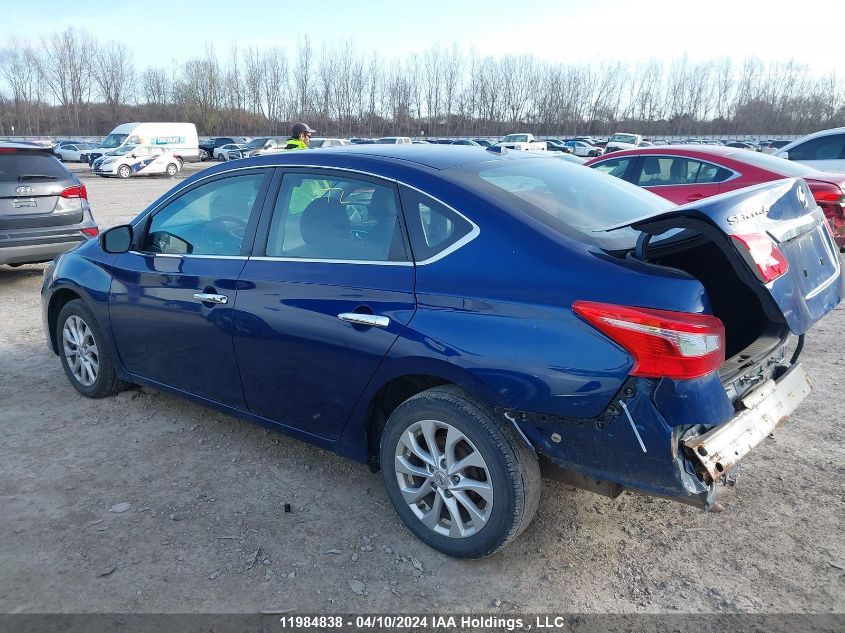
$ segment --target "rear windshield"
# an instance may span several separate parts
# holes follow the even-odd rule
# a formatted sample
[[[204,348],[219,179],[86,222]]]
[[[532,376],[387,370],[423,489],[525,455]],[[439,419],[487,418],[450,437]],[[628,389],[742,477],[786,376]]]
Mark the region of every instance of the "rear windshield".
[[[67,169],[53,156],[43,153],[20,153],[0,154],[0,182],[16,182],[46,180],[64,180],[73,178]],[[38,178],[40,176],[45,178]]]
[[[814,175],[817,171],[811,167],[782,158],[758,152],[744,150],[735,154],[733,157],[742,162],[747,163],[753,166],[768,170],[791,177],[805,177]]]
[[[609,250],[621,250],[633,247],[640,232],[632,229],[623,229],[607,232],[608,228],[663,212],[675,206],[669,201],[620,179],[602,174],[582,166],[551,158],[488,162],[464,166],[451,170],[463,184],[525,213],[562,235]]]

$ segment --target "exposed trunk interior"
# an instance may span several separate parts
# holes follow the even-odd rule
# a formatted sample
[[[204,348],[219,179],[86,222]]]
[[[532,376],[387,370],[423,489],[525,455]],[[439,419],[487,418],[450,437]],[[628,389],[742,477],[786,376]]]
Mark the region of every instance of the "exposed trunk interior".
[[[698,279],[706,290],[714,315],[721,319],[725,326],[726,340],[726,362],[720,371],[723,380],[729,380],[769,355],[786,341],[788,331],[784,324],[774,323],[766,315],[757,294],[745,283],[733,268],[732,264],[718,246],[701,235],[698,240],[688,240],[667,252],[663,249],[658,249],[647,259],[653,263],[682,270]]]

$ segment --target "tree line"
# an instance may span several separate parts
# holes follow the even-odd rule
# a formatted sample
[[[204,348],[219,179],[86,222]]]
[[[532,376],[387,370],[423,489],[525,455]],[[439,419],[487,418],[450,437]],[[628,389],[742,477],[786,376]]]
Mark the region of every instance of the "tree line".
[[[86,30],[70,28],[29,41],[10,38],[0,52],[0,135],[103,135],[121,122],[147,120],[194,121],[200,134],[285,135],[291,121],[304,120],[324,135],[484,136],[524,130],[543,135],[584,134],[606,135],[622,129],[651,136],[672,135],[794,134],[845,125],[845,86],[835,74],[819,76],[794,59],[764,63],[759,58],[693,60],[689,56],[631,64],[616,60],[553,64],[530,55],[481,56],[475,50],[437,46],[399,58],[387,58],[375,51],[362,51],[351,41],[317,49],[306,34],[291,48],[233,47],[222,55],[209,42],[197,56],[165,66],[138,67],[128,46],[118,41],[100,42]]]

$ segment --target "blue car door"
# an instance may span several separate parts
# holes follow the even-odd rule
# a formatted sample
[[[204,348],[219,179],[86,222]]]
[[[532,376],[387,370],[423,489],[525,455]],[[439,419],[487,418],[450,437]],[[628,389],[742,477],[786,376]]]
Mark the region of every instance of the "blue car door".
[[[254,250],[240,275],[235,313],[235,349],[249,411],[269,420],[324,437],[335,437],[341,432],[356,403],[384,356],[411,318],[415,310],[414,269],[404,236],[397,192],[393,184],[348,172],[290,170],[283,175],[275,201],[267,200]]]
[[[225,174],[198,182],[156,208],[135,226],[135,242],[132,250],[118,256],[113,263],[109,310],[111,327],[121,362],[134,376],[244,410],[245,404],[233,351],[232,312],[236,297],[237,282],[253,240],[260,210],[269,183],[271,170],[254,169]]]

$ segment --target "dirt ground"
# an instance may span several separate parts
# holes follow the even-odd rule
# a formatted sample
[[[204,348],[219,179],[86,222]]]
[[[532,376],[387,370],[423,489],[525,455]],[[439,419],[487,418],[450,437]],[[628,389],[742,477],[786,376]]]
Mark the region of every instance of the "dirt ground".
[[[46,349],[39,304],[43,265],[0,268],[0,569],[0,612],[249,612],[284,609],[302,612],[412,612],[437,608],[443,612],[767,612],[828,613],[845,611],[845,425],[841,411],[845,372],[841,341],[845,308],[839,309],[808,335],[804,357],[816,389],[790,421],[743,462],[735,487],[722,489],[723,513],[704,513],[680,504],[628,494],[612,500],[546,481],[539,512],[532,526],[504,552],[479,562],[454,561],[425,547],[405,529],[391,508],[380,477],[360,465],[292,439],[155,391],[134,389],[105,400],[86,400],[73,391],[56,357]],[[102,229],[125,221],[174,184],[170,179],[102,180],[74,167],[87,184],[92,207]]]

